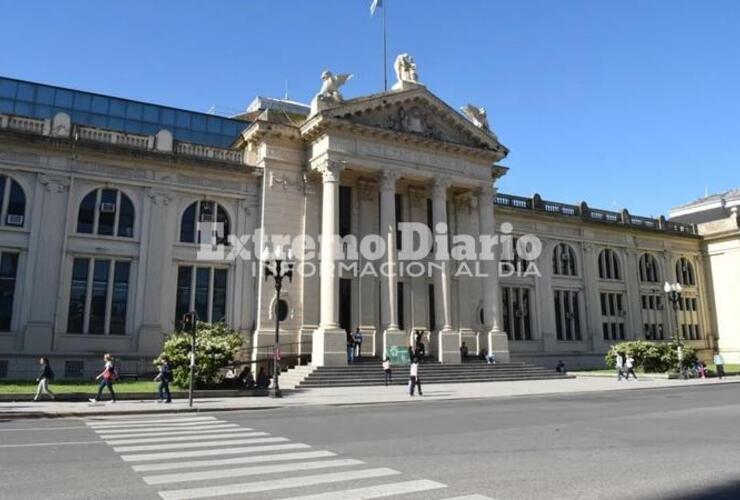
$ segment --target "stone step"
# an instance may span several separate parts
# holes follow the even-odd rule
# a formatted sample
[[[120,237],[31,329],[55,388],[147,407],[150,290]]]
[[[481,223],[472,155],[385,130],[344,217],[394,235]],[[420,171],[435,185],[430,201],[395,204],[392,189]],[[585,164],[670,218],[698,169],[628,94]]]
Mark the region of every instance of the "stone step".
[[[549,380],[560,379],[570,379],[576,377],[558,374],[557,375],[539,376],[508,376],[463,380],[458,380],[444,379],[434,380],[427,377],[422,377],[422,384],[433,384],[464,383],[487,382],[521,381]],[[342,380],[324,381],[315,381],[307,380],[298,385],[298,389],[322,387],[351,387],[374,386],[384,385],[384,380],[353,381]],[[408,378],[402,378],[394,377],[391,385],[404,385],[408,384]]]

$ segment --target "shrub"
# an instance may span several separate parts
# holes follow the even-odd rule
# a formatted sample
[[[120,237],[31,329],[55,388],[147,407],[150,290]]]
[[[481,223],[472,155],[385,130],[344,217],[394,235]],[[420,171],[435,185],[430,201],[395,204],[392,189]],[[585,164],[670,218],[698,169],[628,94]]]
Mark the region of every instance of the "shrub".
[[[618,352],[625,353],[631,353],[635,361],[635,367],[650,373],[677,372],[678,358],[678,346],[682,345],[683,355],[682,363],[685,368],[693,365],[697,358],[695,348],[674,341],[668,342],[627,341],[614,344],[604,358],[608,367],[615,368],[616,364],[616,356]]]
[[[220,370],[233,363],[237,349],[242,345],[243,340],[240,334],[222,323],[211,324],[199,322],[197,330],[196,343],[196,364],[194,374],[194,384],[197,388],[216,384],[221,382]],[[166,356],[172,366],[174,384],[180,387],[187,387],[189,383],[189,354],[191,346],[191,332],[176,331],[168,335],[164,343],[162,355],[153,362],[158,365],[162,356]]]

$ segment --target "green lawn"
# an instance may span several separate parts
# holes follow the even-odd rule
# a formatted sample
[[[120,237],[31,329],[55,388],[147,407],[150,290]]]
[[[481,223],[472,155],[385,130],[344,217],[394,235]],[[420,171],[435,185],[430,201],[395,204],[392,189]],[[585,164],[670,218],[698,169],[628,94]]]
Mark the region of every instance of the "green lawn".
[[[93,394],[97,389],[97,384],[93,382],[69,381],[58,381],[50,384],[50,389],[55,393],[63,394],[70,393],[88,393]],[[151,381],[122,381],[114,384],[114,387],[117,392],[128,393],[156,393],[158,383]],[[8,380],[0,381],[0,394],[34,394],[36,389],[36,383],[32,381]],[[173,390],[177,388],[172,387]]]

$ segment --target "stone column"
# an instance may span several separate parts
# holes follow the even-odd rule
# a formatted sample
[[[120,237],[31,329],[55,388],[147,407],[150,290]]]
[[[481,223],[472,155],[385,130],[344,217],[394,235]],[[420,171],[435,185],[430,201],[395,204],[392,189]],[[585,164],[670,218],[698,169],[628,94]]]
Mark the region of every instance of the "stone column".
[[[144,212],[142,218],[140,257],[139,282],[137,289],[143,292],[143,308],[141,325],[137,334],[138,350],[142,353],[153,356],[160,354],[164,338],[165,332],[169,331],[175,310],[168,310],[161,288],[162,284],[171,282],[167,278],[172,269],[172,255],[174,227],[176,223],[170,204],[174,196],[168,191],[148,188],[144,200]]]
[[[380,173],[379,179],[380,205],[380,234],[386,244],[386,256],[381,268],[381,290],[380,294],[381,306],[381,323],[384,330],[383,335],[383,352],[387,354],[389,346],[404,346],[408,344],[404,333],[399,328],[397,314],[397,262],[396,239],[396,221],[395,200],[396,182],[399,176],[397,172],[385,170]]]
[[[484,327],[487,332],[487,348],[494,352],[497,359],[504,362],[509,360],[508,339],[506,333],[501,330],[500,302],[499,295],[498,264],[494,251],[493,258],[482,259],[481,268],[485,275],[482,289],[484,313]],[[481,235],[494,235],[496,231],[495,224],[493,199],[496,192],[495,188],[487,184],[478,192],[479,222]]]
[[[591,352],[598,355],[605,354],[609,348],[609,344],[603,337],[603,333],[601,325],[602,320],[600,306],[600,287],[598,275],[598,261],[599,249],[588,243],[583,244],[582,265],[584,280],[584,296],[582,302],[586,308],[586,313],[585,317],[586,325],[582,324],[582,331],[585,331],[584,340],[588,341]],[[584,235],[584,237],[591,240],[594,238],[593,234]]]
[[[360,254],[359,268],[360,272],[358,288],[360,304],[359,324],[364,336],[363,351],[373,352],[378,357],[382,356],[382,342],[379,338],[378,321],[378,305],[377,278],[370,273],[362,277],[362,270],[367,262]],[[358,242],[367,235],[376,234],[378,227],[378,186],[374,180],[360,179],[357,184],[357,193],[359,205],[359,227]]]
[[[438,336],[438,353],[439,361],[448,364],[460,363],[461,359],[459,350],[460,344],[459,333],[454,331],[452,327],[452,314],[450,282],[450,262],[448,241],[446,238],[437,242],[444,244],[443,248],[435,247],[435,264],[439,267],[434,273],[435,302],[443,324]],[[443,228],[447,226],[447,190],[450,182],[446,179],[436,179],[432,186],[432,213],[434,232],[439,234]]]
[[[328,161],[321,169],[323,178],[322,219],[320,253],[320,324],[313,336],[312,349],[312,364],[319,366],[332,366],[343,365],[347,364],[346,343],[346,333],[339,328],[338,312],[338,295],[339,277],[337,271],[337,241],[339,225],[339,178],[342,167],[341,163]]]
[[[31,231],[31,242],[29,246],[29,258],[27,275],[32,280],[31,295],[29,314],[23,337],[23,347],[24,351],[43,352],[54,350],[54,331],[66,331],[66,325],[55,325],[60,286],[65,286],[65,278],[60,273],[64,256],[66,233],[69,229],[65,220],[68,215],[70,181],[69,177],[40,175],[33,199],[34,204]],[[76,221],[77,214],[71,209],[69,216],[71,225]],[[27,213],[31,213],[31,207],[27,207]]]

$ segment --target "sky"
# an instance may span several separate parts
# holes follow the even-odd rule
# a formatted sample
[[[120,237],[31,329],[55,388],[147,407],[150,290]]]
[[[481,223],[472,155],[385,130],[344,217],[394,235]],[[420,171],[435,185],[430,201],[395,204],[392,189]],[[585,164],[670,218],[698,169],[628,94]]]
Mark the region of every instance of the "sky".
[[[420,79],[429,90],[455,108],[471,103],[486,107],[492,128],[511,152],[501,163],[511,169],[497,185],[502,192],[572,203],[586,202],[593,207],[616,210],[626,208],[633,214],[657,216],[704,195],[740,187],[740,1],[628,0],[613,1],[549,0],[384,0],[387,20],[389,81],[393,81],[392,61],[397,53],[408,52],[417,60]],[[255,95],[282,97],[287,90],[289,98],[307,103],[319,89],[322,69],[356,75],[343,89],[347,99],[383,90],[382,13],[370,18],[370,0],[85,0],[24,2],[0,0],[4,47],[0,54],[0,75],[202,111],[214,108],[226,114],[244,109]]]

